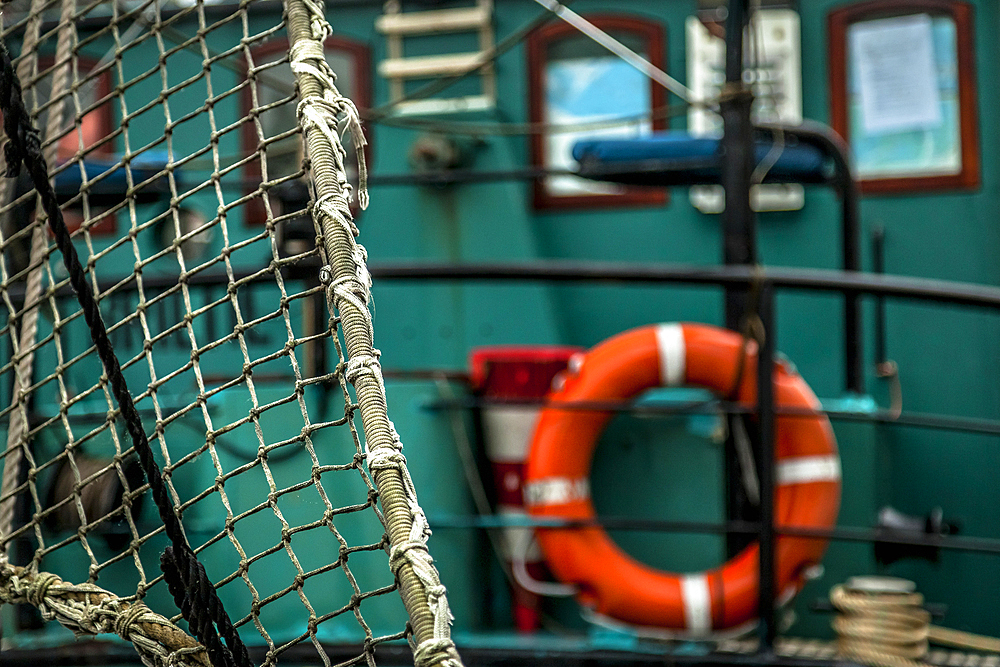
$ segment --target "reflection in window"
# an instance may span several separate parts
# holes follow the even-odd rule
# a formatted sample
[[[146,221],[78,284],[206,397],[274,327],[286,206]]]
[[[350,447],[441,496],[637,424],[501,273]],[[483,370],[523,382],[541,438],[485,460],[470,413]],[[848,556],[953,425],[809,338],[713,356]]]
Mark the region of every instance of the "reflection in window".
[[[628,138],[648,135],[663,123],[655,121],[653,111],[662,105],[663,93],[649,78],[572,27],[559,24],[549,26],[533,35],[528,44],[532,102],[532,120],[552,126],[534,142],[535,164],[552,170],[575,170],[578,164],[572,157],[573,146],[584,138]],[[630,189],[616,184],[593,181],[569,175],[552,175],[544,178],[536,187],[535,206],[572,206],[637,202],[663,202],[663,191]],[[596,25],[629,48],[658,66],[662,65],[662,28],[653,24],[617,17],[591,18]]]

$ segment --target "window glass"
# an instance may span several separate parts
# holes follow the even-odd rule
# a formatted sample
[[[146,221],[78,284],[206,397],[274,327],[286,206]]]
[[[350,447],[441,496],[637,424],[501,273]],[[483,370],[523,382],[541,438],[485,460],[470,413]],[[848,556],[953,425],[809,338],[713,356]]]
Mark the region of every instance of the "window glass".
[[[952,17],[921,14],[853,23],[848,29],[850,138],[860,177],[883,177],[896,175],[957,174],[962,169],[958,84],[956,26]]]
[[[532,164],[549,172],[534,182],[534,207],[539,208],[567,208],[659,204],[666,202],[666,191],[661,188],[642,188],[580,178],[572,174],[580,168],[573,156],[573,149],[581,140],[637,138],[665,128],[665,118],[662,114],[666,94],[661,86],[590,38],[565,23],[552,23],[531,34],[527,42],[530,119],[538,126],[531,136]],[[585,17],[595,26],[653,65],[663,68],[664,28],[662,24],[622,15],[600,15]]]
[[[578,165],[572,156],[573,147],[580,139],[637,137],[652,132],[651,113],[651,91],[648,78],[633,67],[584,35],[574,35],[554,42],[547,49],[545,71],[545,118],[548,123],[565,129],[549,132],[546,137],[545,166],[554,169],[575,169]],[[556,196],[602,194],[616,194],[624,191],[623,186],[564,175],[556,175],[546,178],[545,186],[549,194]],[[621,31],[608,31],[612,36],[643,57],[648,58],[645,42],[640,36]],[[598,125],[608,121],[609,127],[598,129],[572,129]]]

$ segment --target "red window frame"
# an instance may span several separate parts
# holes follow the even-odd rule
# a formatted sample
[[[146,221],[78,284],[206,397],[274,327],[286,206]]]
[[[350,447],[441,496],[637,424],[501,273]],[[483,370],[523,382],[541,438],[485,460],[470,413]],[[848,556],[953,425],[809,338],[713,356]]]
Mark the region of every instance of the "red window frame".
[[[83,115],[85,149],[80,159],[86,160],[89,156],[109,157],[115,154],[113,140],[108,140],[93,148],[88,148],[86,133],[93,132],[94,140],[90,145],[97,144],[111,135],[114,130],[114,112],[110,97],[112,88],[111,79],[111,68],[109,67],[96,76],[98,106]],[[61,163],[76,157],[78,137],[75,123],[74,127],[58,140],[57,162]],[[89,233],[93,236],[111,236],[117,231],[117,214],[111,213],[100,217],[89,226]],[[76,204],[63,209],[63,219],[70,233],[78,231],[82,226],[85,219],[81,205]],[[75,69],[83,75],[88,74],[98,66],[98,60],[84,56],[74,56],[68,65],[70,69],[69,76],[71,81],[75,74],[73,70],[73,60],[76,64]],[[38,65],[39,76],[49,74],[56,64],[54,55],[39,56]],[[65,93],[68,104],[72,105],[71,93],[68,89]],[[63,145],[73,142],[72,151],[63,150]],[[89,119],[93,124],[87,128]],[[65,169],[75,169],[70,166]]]
[[[953,189],[958,190],[973,190],[980,186],[980,161],[973,23],[973,8],[969,3],[953,0],[869,0],[830,11],[828,18],[828,58],[831,126],[850,145],[848,108],[847,73],[848,61],[847,34],[851,24],[868,20],[923,13],[950,17],[955,23],[957,56],[959,111],[959,144],[961,148],[961,167],[958,173],[928,175],[875,177],[859,180],[861,191],[865,193],[883,194]]]
[[[354,64],[353,74],[357,89],[352,100],[360,110],[369,109],[371,84],[370,76],[371,58],[369,47],[363,43],[339,36],[331,36],[324,41],[324,49],[328,51],[342,51],[349,54]],[[241,140],[243,150],[247,155],[258,152],[259,144],[256,128],[252,120],[248,118],[253,106],[251,89],[249,85],[244,87],[241,96],[241,108],[243,116],[249,119],[242,125]],[[266,222],[266,211],[261,198],[255,198],[246,204],[244,212],[244,224],[248,226],[263,226]],[[289,47],[288,40],[280,40],[263,44],[251,49],[251,57],[256,65],[257,58],[264,57],[280,52],[287,52]],[[256,184],[247,186],[244,192],[248,195],[255,192],[262,175],[259,159],[251,162],[245,167],[244,175],[247,182]],[[366,135],[368,143],[365,149],[366,160],[371,157],[371,137]],[[243,66],[245,80],[249,67],[245,60]]]
[[[662,188],[627,186],[621,193],[585,195],[551,195],[546,188],[543,176],[534,181],[533,205],[536,209],[593,208],[663,205],[667,200],[667,190]],[[545,98],[544,83],[547,50],[550,44],[564,38],[580,35],[579,30],[565,23],[560,22],[547,25],[531,34],[526,41],[529,93],[529,111],[531,123],[542,123],[546,121],[544,111]],[[626,31],[639,35],[645,42],[648,61],[665,70],[664,58],[666,39],[662,24],[642,19],[618,15],[588,15],[586,19],[604,31]],[[531,137],[531,157],[533,165],[540,168],[545,167],[546,134],[534,133]],[[663,87],[649,79],[651,111],[664,107],[666,95]],[[661,117],[652,119],[653,131],[666,129],[666,120]]]

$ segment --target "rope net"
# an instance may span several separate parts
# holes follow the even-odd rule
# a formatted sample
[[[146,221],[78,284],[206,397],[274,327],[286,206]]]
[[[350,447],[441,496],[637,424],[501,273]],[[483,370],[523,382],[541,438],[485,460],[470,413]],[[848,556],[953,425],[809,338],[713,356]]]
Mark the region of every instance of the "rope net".
[[[352,217],[365,204],[363,142],[354,104],[338,90],[322,49],[330,30],[316,3],[214,5],[193,1],[90,3],[61,0],[18,1],[4,7],[3,39],[10,47],[55,190],[163,478],[174,513],[230,617],[261,665],[316,652],[324,663],[375,663],[375,649],[385,642],[409,638],[417,665],[461,665],[449,636],[448,604],[426,549],[427,531],[387,409],[368,307],[370,283]],[[5,645],[44,620],[57,620],[76,633],[113,632],[134,643],[146,664],[210,664],[192,638],[160,570],[160,556],[170,542],[101,362],[31,183],[24,175],[0,184],[0,432],[6,445],[0,446],[0,602],[22,605],[3,609]],[[354,136],[345,149],[339,141],[343,128]]]

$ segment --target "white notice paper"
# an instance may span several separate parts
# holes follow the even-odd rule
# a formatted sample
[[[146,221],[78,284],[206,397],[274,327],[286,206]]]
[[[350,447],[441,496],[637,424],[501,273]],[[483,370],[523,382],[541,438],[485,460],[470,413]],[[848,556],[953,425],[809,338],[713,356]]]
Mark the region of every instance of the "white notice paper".
[[[850,52],[854,63],[861,103],[863,127],[867,134],[880,134],[936,127],[941,123],[935,59],[933,49],[932,24],[930,16],[924,14],[862,22],[850,27]]]

